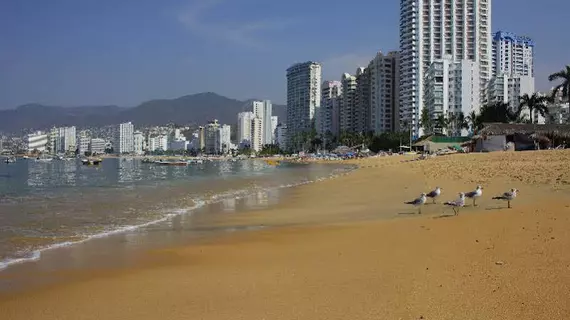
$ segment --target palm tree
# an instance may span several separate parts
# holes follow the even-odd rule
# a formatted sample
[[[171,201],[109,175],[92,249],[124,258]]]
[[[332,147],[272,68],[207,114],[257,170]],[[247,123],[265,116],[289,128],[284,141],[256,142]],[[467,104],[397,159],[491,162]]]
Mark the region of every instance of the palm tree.
[[[469,129],[474,133],[475,131],[476,130],[480,128],[482,124],[480,115],[478,115],[475,111],[471,111],[467,117],[466,116],[466,121]]]
[[[424,132],[428,134],[433,133],[434,126],[434,122],[431,118],[429,114],[429,112],[427,108],[423,108],[421,113],[420,122],[420,127],[424,129]]]
[[[449,123],[450,123],[448,118],[443,114],[441,114],[436,118],[435,123],[435,127],[441,130],[442,135],[443,133],[448,127]]]
[[[542,117],[546,117],[548,113],[548,109],[547,105],[549,101],[549,98],[538,93],[533,93],[530,97],[527,93],[520,97],[519,112],[525,109],[525,108],[529,110],[530,120],[531,123],[534,123],[533,114],[534,116],[534,111],[538,111]]]
[[[562,98],[565,99],[563,98],[570,100],[570,65],[567,65],[564,69],[558,72],[551,74],[548,79],[551,81],[562,80],[562,82],[553,89],[552,96],[554,98],[556,94],[557,94],[559,90],[562,90]]]

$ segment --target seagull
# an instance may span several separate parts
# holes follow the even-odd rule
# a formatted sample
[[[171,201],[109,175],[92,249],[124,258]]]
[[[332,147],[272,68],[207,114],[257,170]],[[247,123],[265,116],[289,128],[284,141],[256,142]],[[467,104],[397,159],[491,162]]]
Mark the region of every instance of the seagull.
[[[415,200],[407,202],[405,202],[405,204],[409,204],[419,208],[419,212],[417,213],[421,214],[421,207],[426,201],[426,193],[421,193],[420,197],[415,199]]]
[[[478,185],[475,190],[467,193],[465,193],[465,197],[473,199],[473,206],[477,206],[476,201],[476,199],[482,196],[482,192],[483,188],[479,185]]]
[[[428,198],[432,198],[433,203],[435,204],[435,199],[440,196],[441,192],[441,188],[440,187],[436,187],[435,189],[430,192],[426,195]]]
[[[508,202],[508,208],[511,208],[510,203],[513,200],[517,197],[517,192],[518,194],[519,190],[515,188],[513,188],[509,191],[504,193],[500,196],[494,197],[491,199],[499,200],[503,200]]]
[[[460,207],[464,207],[465,203],[465,193],[461,192],[460,194],[459,192],[459,198],[453,201],[449,201],[444,203],[444,205],[446,205],[451,206],[456,216],[458,214],[459,210]]]

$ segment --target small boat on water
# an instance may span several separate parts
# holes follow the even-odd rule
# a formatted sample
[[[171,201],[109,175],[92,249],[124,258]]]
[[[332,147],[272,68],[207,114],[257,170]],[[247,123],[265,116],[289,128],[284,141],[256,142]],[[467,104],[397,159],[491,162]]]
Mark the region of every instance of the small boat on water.
[[[202,164],[203,162],[203,160],[201,159],[191,159],[193,160],[189,160],[188,163],[191,164]]]
[[[99,165],[104,160],[100,159],[92,159],[84,158],[86,159],[81,159],[82,164],[85,165]]]
[[[49,157],[38,157],[34,160],[37,162],[49,162],[53,161],[53,158]]]
[[[11,163],[15,163],[16,161],[17,160],[13,157],[8,157],[3,161],[8,164]]]

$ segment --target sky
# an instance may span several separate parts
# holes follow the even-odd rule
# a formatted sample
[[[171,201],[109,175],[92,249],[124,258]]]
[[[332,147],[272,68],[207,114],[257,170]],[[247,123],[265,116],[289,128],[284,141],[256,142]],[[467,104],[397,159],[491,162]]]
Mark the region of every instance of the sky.
[[[338,80],[344,72],[354,73],[357,67],[366,65],[378,51],[386,52],[398,49],[399,0],[357,0],[351,1],[289,0],[285,1],[251,0],[0,0],[0,109],[9,109],[27,103],[70,106],[85,105],[107,105],[134,106],[149,99],[174,98],[189,94],[211,91],[229,97],[243,100],[251,98],[270,99],[277,103],[284,103],[286,94],[285,70],[295,62],[316,61],[323,65],[323,80]],[[546,77],[570,63],[570,40],[567,16],[570,11],[570,0],[494,0],[492,7],[492,31],[510,31],[533,38],[536,43],[535,67],[536,87],[540,90],[551,88]]]

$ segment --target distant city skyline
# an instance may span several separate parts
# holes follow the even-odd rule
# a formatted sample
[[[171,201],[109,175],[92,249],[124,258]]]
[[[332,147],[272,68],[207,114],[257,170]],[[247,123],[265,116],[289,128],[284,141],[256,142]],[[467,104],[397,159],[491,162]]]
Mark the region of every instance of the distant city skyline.
[[[232,98],[243,100],[252,98],[272,100],[276,104],[284,104],[286,100],[286,78],[283,71],[294,63],[312,60],[322,63],[323,80],[339,80],[344,72],[353,72],[357,67],[365,66],[380,50],[384,53],[398,49],[399,1],[363,1],[353,6],[324,6],[319,2],[303,3],[304,11],[297,10],[296,0],[279,3],[264,3],[253,0],[234,1],[220,0],[187,1],[175,0],[164,3],[148,0],[116,2],[109,0],[86,3],[64,0],[47,1],[3,1],[0,9],[0,109],[9,109],[28,103],[69,106],[88,105],[114,105],[129,107],[151,99],[172,98],[189,94],[211,91]],[[552,86],[547,79],[548,74],[558,71],[569,63],[570,42],[560,40],[560,30],[566,30],[565,15],[570,9],[570,3],[563,0],[528,1],[504,0],[493,2],[492,32],[506,31],[532,38],[536,44],[535,67],[536,90],[546,90]],[[356,16],[360,18],[350,24],[330,25],[330,21]],[[539,23],[529,23],[529,15],[538,16]]]

